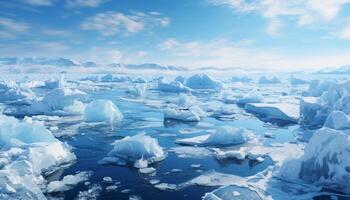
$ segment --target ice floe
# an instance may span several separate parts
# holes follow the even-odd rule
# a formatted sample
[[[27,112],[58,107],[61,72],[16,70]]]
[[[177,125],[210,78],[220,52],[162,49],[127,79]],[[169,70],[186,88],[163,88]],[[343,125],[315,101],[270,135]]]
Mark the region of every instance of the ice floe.
[[[223,85],[220,81],[216,80],[209,76],[205,74],[197,74],[190,77],[186,80],[186,86],[192,89],[220,89],[224,86]]]
[[[259,84],[277,84],[282,82],[276,77],[273,77],[270,79],[265,76],[261,76],[258,81]]]
[[[176,93],[185,92],[189,92],[192,90],[189,87],[185,86],[184,86],[182,82],[176,81],[168,82],[167,80],[163,79],[158,81],[158,90],[164,92],[172,92]]]
[[[64,176],[62,180],[58,181],[53,181],[48,184],[47,188],[47,192],[50,193],[60,192],[64,192],[71,189],[76,185],[81,182],[88,180],[88,179],[91,174],[91,172],[80,172],[80,173],[73,175],[68,175]]]
[[[249,103],[245,105],[245,109],[249,112],[255,113],[263,116],[269,118],[267,119],[276,120],[289,121],[294,122],[298,122],[299,116],[299,105],[295,104],[285,103]]]

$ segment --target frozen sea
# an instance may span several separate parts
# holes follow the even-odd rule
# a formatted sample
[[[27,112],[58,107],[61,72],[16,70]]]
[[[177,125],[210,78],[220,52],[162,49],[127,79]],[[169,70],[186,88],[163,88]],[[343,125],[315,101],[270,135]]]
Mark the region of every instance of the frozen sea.
[[[267,119],[263,117],[246,111],[242,106],[232,103],[228,104],[221,101],[221,90],[198,90],[190,92],[197,98],[197,103],[203,107],[209,105],[227,106],[232,110],[229,114],[225,113],[210,114],[197,122],[185,122],[174,120],[164,120],[163,110],[181,94],[160,91],[154,86],[155,82],[148,82],[148,88],[142,98],[134,98],[128,92],[135,83],[129,82],[100,82],[80,81],[84,76],[66,74],[65,78],[69,87],[78,89],[85,92],[86,96],[82,99],[83,103],[98,99],[110,100],[117,106],[123,115],[123,119],[119,122],[113,122],[91,123],[85,122],[82,116],[76,115],[61,116],[55,120],[39,117],[46,127],[54,133],[60,134],[59,140],[68,144],[72,147],[71,151],[75,154],[76,160],[68,166],[63,167],[44,177],[49,181],[60,180],[65,176],[83,171],[91,171],[92,174],[87,181],[81,182],[68,191],[45,194],[48,199],[77,199],[81,192],[98,187],[95,198],[100,199],[145,199],[156,200],[201,199],[205,194],[217,189],[223,185],[209,186],[195,184],[168,190],[161,190],[155,187],[151,182],[157,180],[161,183],[173,184],[179,186],[205,173],[215,172],[243,177],[253,176],[276,164],[269,155],[264,156],[263,160],[245,159],[241,160],[232,158],[220,159],[214,156],[214,149],[227,150],[238,146],[192,146],[181,144],[176,141],[206,134],[223,125],[240,128],[244,128],[252,132],[260,144],[270,148],[286,143],[303,145],[309,138],[304,134],[297,123]],[[100,162],[113,148],[112,143],[127,136],[132,136],[139,133],[143,133],[157,139],[160,145],[167,153],[165,159],[147,166],[155,168],[155,172],[148,174],[140,173],[138,169],[129,164],[122,166],[110,164],[101,164]],[[287,80],[288,76],[282,77],[282,84],[259,84],[254,81],[250,83],[232,83],[228,77],[217,77],[234,93],[245,93],[255,90],[270,102],[276,102],[280,101],[292,103],[298,102],[302,91],[306,90],[309,85],[303,84],[292,86]],[[7,75],[1,78],[7,80],[17,80],[21,82],[47,79],[48,75],[29,75]],[[238,187],[234,189],[239,193],[231,199],[261,199],[256,193],[248,189]],[[334,199],[337,195],[340,200],[350,198],[331,191],[329,195],[322,193],[315,195],[314,199]],[[32,88],[36,95],[40,97],[44,96],[51,89],[39,88]],[[23,105],[5,102],[3,106],[16,110]],[[25,117],[18,112],[12,115],[19,119]],[[111,177],[112,181],[103,181],[104,177]],[[153,77],[145,77],[146,81],[151,81]],[[61,75],[49,75],[58,79]],[[89,199],[95,199],[92,194]],[[118,186],[113,188],[108,186]],[[315,77],[306,77],[310,79]]]

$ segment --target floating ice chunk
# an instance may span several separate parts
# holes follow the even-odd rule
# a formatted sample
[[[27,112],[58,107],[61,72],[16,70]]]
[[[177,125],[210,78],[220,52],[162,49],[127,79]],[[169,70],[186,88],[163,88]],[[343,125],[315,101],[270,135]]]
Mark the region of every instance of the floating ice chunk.
[[[315,132],[307,145],[306,145],[304,153],[299,157],[285,162],[282,166],[280,172],[282,176],[291,179],[301,179],[305,181],[316,185],[350,194],[349,182],[350,178],[350,153],[349,149],[350,143],[350,135],[347,133],[327,128],[322,128]]]
[[[62,88],[64,87],[66,83],[63,75],[60,79],[55,79],[51,78],[51,79],[45,81],[43,86],[42,87],[46,89],[51,89]]]
[[[160,183],[160,180],[155,179],[151,179],[150,182],[152,185],[156,185],[156,184]]]
[[[201,165],[199,164],[192,164],[190,165],[192,169],[193,168],[197,169],[201,167]]]
[[[259,79],[258,83],[261,84],[277,84],[282,82],[276,77],[274,77],[270,79],[265,76],[261,76]]]
[[[107,121],[111,122],[120,121],[123,117],[123,116],[116,105],[112,102],[108,100],[104,100],[100,99],[99,100],[95,100],[91,102],[87,105],[85,110],[84,117],[85,121],[92,122],[102,122]]]
[[[92,186],[92,187],[85,191],[80,191],[76,199],[81,200],[97,200],[99,198],[100,194],[102,191],[102,187],[99,185],[95,184],[93,185]]]
[[[106,191],[109,192],[117,190],[118,186],[114,185],[111,185],[106,187]]]
[[[178,187],[174,184],[162,183],[155,185],[156,188],[163,191],[168,190],[174,190]]]
[[[248,139],[248,132],[247,130],[242,128],[238,129],[233,127],[227,126],[220,126],[216,131],[216,132],[211,134],[204,142],[205,144],[216,145],[233,145],[246,143]]]
[[[224,86],[223,85],[220,81],[218,81],[209,76],[205,74],[197,74],[190,77],[186,80],[186,86],[192,89],[220,89]]]
[[[184,84],[178,81],[167,82],[167,81],[163,79],[158,81],[158,90],[164,92],[172,92],[176,93],[185,92],[190,92],[190,88],[187,87],[183,85]]]
[[[142,197],[137,195],[131,195],[130,197],[129,195],[129,200],[142,200]]]
[[[53,181],[48,184],[47,188],[47,192],[49,193],[60,192],[64,192],[71,189],[76,185],[81,182],[88,180],[88,179],[91,174],[90,172],[81,172],[75,175],[70,175],[64,176],[64,178],[60,181]]]
[[[324,127],[326,127],[338,130],[349,129],[350,129],[350,117],[343,112],[341,111],[334,111],[330,113],[330,114],[327,118],[324,124]]]
[[[241,128],[236,128],[228,126],[220,126],[214,133],[188,138],[176,140],[176,142],[180,144],[191,145],[213,146],[219,146],[236,145],[245,143],[251,138],[252,134],[252,133],[245,129]]]
[[[186,109],[167,108],[164,112],[164,118],[165,120],[168,119],[176,120],[190,122],[197,122],[201,120],[200,113],[196,112],[196,110]]]
[[[132,85],[134,86],[128,90],[127,93],[128,93],[134,97],[143,97],[145,95],[147,87],[145,84],[134,84],[136,85]]]
[[[299,105],[286,103],[270,103],[272,104],[264,103],[249,103],[245,105],[245,109],[250,112],[252,112],[263,116],[268,118],[272,120],[281,120],[286,121],[297,122],[299,118]]]
[[[125,194],[127,194],[131,192],[131,189],[124,189],[120,191],[120,193]]]
[[[326,119],[328,115],[329,109],[321,99],[317,97],[304,97],[301,99],[300,106],[300,121],[301,125],[306,126],[310,126],[321,127]]]
[[[179,157],[184,158],[203,158],[212,156],[212,152],[206,148],[202,147],[201,147],[182,146],[178,147],[173,147],[171,150],[175,152]],[[180,141],[179,143],[181,143]]]
[[[151,163],[163,160],[165,158],[166,154],[163,149],[159,145],[157,140],[149,136],[143,134],[139,134],[131,137],[128,136],[120,140],[118,140],[113,143],[114,147],[113,150],[108,153],[108,157],[115,157],[134,163],[141,159],[144,159],[147,165]]]
[[[145,159],[141,158],[141,159],[136,160],[133,166],[136,168],[143,169],[141,168],[146,168],[148,165],[148,161]]]
[[[113,181],[111,177],[103,177],[103,181],[107,183],[112,183]]]
[[[269,138],[275,138],[275,135],[273,133],[269,132],[265,132],[264,137]]]
[[[263,101],[263,97],[262,99],[261,95],[254,93],[249,93],[242,96],[242,97],[237,99],[236,103],[243,106],[248,103],[259,103]]]
[[[147,168],[143,168],[139,169],[139,172],[143,174],[151,174],[155,172],[157,170],[155,168],[151,167]]]

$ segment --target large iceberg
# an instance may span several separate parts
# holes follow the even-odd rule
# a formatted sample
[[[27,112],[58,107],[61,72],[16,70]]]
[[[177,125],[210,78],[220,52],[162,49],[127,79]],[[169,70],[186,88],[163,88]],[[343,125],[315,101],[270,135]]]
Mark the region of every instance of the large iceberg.
[[[223,85],[220,81],[218,81],[209,76],[205,74],[197,74],[190,77],[186,80],[186,86],[192,89],[220,89],[224,86]]]
[[[324,124],[324,127],[326,127],[338,130],[349,129],[350,129],[350,117],[343,112],[341,111],[334,111],[330,113],[330,114],[327,118]]]
[[[298,122],[299,116],[299,105],[286,103],[249,103],[245,105],[245,109],[250,112],[258,114],[269,119],[270,120],[278,120],[294,122]]]
[[[99,100],[95,100],[91,102],[87,105],[85,109],[84,116],[85,121],[90,122],[104,122],[106,121],[111,122],[120,121],[123,117],[123,116],[116,105],[112,102],[108,100],[104,100],[100,99]]]
[[[50,131],[46,130],[42,125],[30,123],[30,120],[21,122],[14,118],[1,115],[0,118],[0,145],[1,149],[0,158],[1,162],[0,177],[0,199],[46,199],[44,195],[46,181],[43,175],[47,175],[57,170],[60,166],[69,164],[77,158],[70,152],[70,148],[55,138]]]
[[[327,128],[323,128],[316,131],[305,148],[304,154],[298,158],[287,161],[282,165],[280,172],[282,176],[291,179],[302,179],[303,181],[327,188],[347,193],[350,193],[349,181],[350,179],[350,134],[345,132]]]
[[[130,137],[128,136],[120,140],[115,141],[113,144],[113,148],[103,160],[102,163],[106,163],[117,164],[122,160],[127,162],[131,162],[135,166],[139,168],[146,168],[149,164],[163,160],[166,156],[166,152],[163,149],[158,143],[157,139],[151,137],[143,134],[138,134]]]

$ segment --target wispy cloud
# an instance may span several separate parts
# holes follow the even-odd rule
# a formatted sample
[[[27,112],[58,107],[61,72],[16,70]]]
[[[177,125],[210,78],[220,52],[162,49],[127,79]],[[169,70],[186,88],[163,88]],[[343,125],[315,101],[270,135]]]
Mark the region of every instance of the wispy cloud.
[[[10,18],[0,17],[0,39],[6,40],[15,39],[20,35],[26,33],[27,33],[30,28],[29,24],[28,24],[24,22],[17,21]]]
[[[147,28],[162,27],[166,26],[170,23],[170,19],[166,17],[161,16],[152,14],[148,14],[141,12],[133,12],[129,15],[121,13],[115,12],[107,12],[103,13],[99,13],[87,19],[80,25],[83,30],[94,30],[100,32],[104,36],[109,36],[114,35],[118,33],[123,33],[121,34],[127,35],[145,30]]]
[[[106,2],[110,0],[66,0],[66,3],[68,7],[97,7],[101,5],[101,4]]]
[[[327,1],[313,0],[208,0],[208,2],[214,5],[228,6],[237,12],[245,13],[250,12],[255,12],[260,14],[268,20],[267,32],[275,36],[283,25],[283,21],[284,17],[291,17],[296,19],[296,24],[300,26],[305,26],[312,25],[316,23],[323,23],[328,22],[335,19],[338,15],[342,9],[344,5],[350,3],[350,0],[331,0]]]
[[[52,6],[54,4],[55,0],[22,0],[22,2],[33,6]]]

